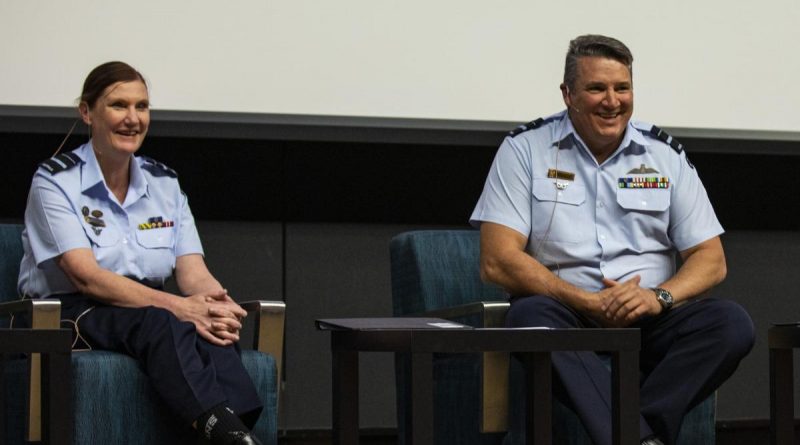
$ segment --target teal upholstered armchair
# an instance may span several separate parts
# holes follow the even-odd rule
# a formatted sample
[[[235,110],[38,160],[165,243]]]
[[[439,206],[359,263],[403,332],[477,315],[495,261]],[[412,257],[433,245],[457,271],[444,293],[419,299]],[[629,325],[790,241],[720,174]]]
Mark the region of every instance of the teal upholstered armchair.
[[[425,315],[456,320],[477,327],[502,327],[508,304],[506,294],[497,287],[482,282],[479,275],[479,232],[474,230],[430,230],[403,233],[393,238],[390,245],[393,310],[395,316]],[[521,365],[506,354],[490,353],[478,356],[452,355],[438,355],[434,362],[435,395],[434,400],[434,429],[436,444],[524,444],[524,401],[522,395]],[[713,445],[715,438],[715,399],[714,395],[686,414],[677,445]],[[576,414],[563,405],[554,400],[553,415],[554,443],[561,445],[592,445]],[[399,360],[397,364],[398,423],[401,433],[405,424],[407,372]]]
[[[77,351],[72,354],[74,434],[74,444],[196,444],[196,435],[190,428],[177,425],[172,415],[164,408],[135,360],[125,355],[104,351]],[[283,342],[285,306],[283,302],[255,301],[242,304],[253,321],[253,342],[243,343],[242,360],[253,380],[265,407],[253,431],[266,444],[277,444],[277,414]],[[36,357],[26,359],[10,360],[6,364],[4,388],[5,434],[0,443],[17,444],[39,440],[41,430],[39,408],[40,390]],[[2,327],[8,327],[10,315],[28,312],[33,328],[55,328],[59,327],[60,305],[58,301],[19,300],[16,288],[18,272],[22,255],[21,233],[24,226],[11,224],[0,224],[0,313],[4,318]]]

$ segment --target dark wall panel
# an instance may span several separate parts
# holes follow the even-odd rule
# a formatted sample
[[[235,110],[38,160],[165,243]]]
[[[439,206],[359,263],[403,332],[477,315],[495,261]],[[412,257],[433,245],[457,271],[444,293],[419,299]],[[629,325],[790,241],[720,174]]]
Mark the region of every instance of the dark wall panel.
[[[794,208],[800,188],[800,156],[743,154],[735,155],[724,155],[704,153],[690,154],[690,159],[696,167],[705,186],[720,221],[727,230],[800,230],[800,220],[794,216],[796,212]]]
[[[392,310],[389,265],[389,242],[392,236],[411,227],[392,226],[300,223],[286,225],[286,299],[287,303],[286,348],[286,371],[287,391],[283,410],[286,425],[325,429],[331,426],[331,370],[330,333],[315,330],[314,320],[321,318],[352,317],[389,317]],[[394,399],[393,355],[388,353],[360,354],[360,384],[361,426],[367,428],[383,428],[396,426]]]
[[[406,144],[308,141],[281,141],[257,139],[149,137],[140,152],[163,162],[178,171],[182,185],[198,218],[216,220],[409,224],[464,224],[475,205],[496,150],[496,146]],[[787,154],[791,146],[800,146],[799,142],[689,139],[685,143],[689,157],[698,170],[724,227],[729,230],[799,230],[800,222],[794,217],[792,204],[796,190],[800,190],[800,155]],[[21,218],[31,176],[39,161],[50,156],[61,141],[62,136],[31,133],[0,133],[0,144],[5,162],[0,163],[4,198],[0,204],[0,218]],[[709,144],[731,147],[735,153],[709,151]],[[72,137],[64,150],[75,148],[84,137]],[[769,154],[772,146],[780,146],[779,154]]]
[[[195,216],[199,219],[242,221],[279,221],[283,212],[284,183],[282,174],[283,164],[283,148],[280,142],[232,139],[165,138],[148,138],[140,153],[154,158],[177,170],[183,191],[188,195]]]
[[[236,301],[263,300],[283,300],[283,229],[280,223],[200,221],[197,224],[204,250],[206,262],[210,270]]]
[[[290,143],[287,148],[287,219],[291,221],[330,222],[462,224],[466,222],[482,189],[484,180],[494,155],[494,148],[447,146],[324,143]]]
[[[0,203],[0,218],[21,219],[24,213],[27,196],[32,177],[37,168],[39,162],[52,156],[56,151],[65,135],[22,133],[0,133],[0,154],[3,159],[0,163],[0,185],[2,189]],[[72,137],[65,145],[65,150],[70,150],[79,145],[79,138]]]

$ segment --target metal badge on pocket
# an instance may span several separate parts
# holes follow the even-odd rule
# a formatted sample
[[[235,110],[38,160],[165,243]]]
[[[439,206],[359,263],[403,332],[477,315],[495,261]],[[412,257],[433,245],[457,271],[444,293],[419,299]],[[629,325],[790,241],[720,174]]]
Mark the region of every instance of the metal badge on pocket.
[[[103,215],[103,212],[99,210],[89,210],[88,206],[83,206],[81,210],[83,216],[85,221],[92,226],[92,229],[96,235],[100,236],[102,229],[106,227],[106,222],[102,219]]]

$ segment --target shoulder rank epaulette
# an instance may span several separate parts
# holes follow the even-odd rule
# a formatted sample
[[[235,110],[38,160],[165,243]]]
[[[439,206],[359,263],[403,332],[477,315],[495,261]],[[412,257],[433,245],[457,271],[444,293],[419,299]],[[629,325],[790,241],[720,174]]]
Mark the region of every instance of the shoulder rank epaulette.
[[[676,152],[680,155],[684,150],[683,145],[673,137],[667,133],[662,129],[655,125],[652,125],[649,129],[645,127],[639,127],[642,131],[649,132],[652,136],[668,145]],[[685,158],[689,166],[693,169],[695,168],[689,159],[687,154]]]
[[[539,118],[525,124],[521,125],[516,128],[508,133],[509,136],[513,137],[523,132],[537,128],[542,125],[545,121],[543,118]]]
[[[667,144],[675,150],[679,155],[683,150],[684,148],[682,144],[673,137],[657,126],[653,125],[648,131],[656,138]]]
[[[53,175],[72,168],[78,165],[82,161],[78,156],[71,152],[65,152],[57,155],[40,163],[38,167],[45,169]]]
[[[153,175],[157,177],[166,176],[177,178],[178,175],[176,171],[162,163],[151,158],[144,156],[140,156],[143,162],[142,167]]]

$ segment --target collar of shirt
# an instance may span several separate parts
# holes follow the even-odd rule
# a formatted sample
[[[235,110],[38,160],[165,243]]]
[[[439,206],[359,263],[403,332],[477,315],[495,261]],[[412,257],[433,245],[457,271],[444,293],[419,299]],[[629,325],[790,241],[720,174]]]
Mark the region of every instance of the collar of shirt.
[[[85,162],[81,177],[81,191],[85,193],[89,190],[101,184],[108,191],[104,178],[95,155],[91,140],[78,149],[75,153]],[[130,182],[128,192],[128,196],[123,206],[131,203],[148,194],[148,182],[139,164],[134,156],[131,156],[130,169]]]
[[[591,155],[590,151],[575,129],[566,110],[565,110],[555,116],[559,121],[553,132],[552,145],[567,148],[576,144],[572,141],[577,141],[587,154]],[[630,120],[629,120],[626,126],[625,134],[619,146],[611,156],[605,162],[615,157],[621,152],[633,144],[643,147],[649,146],[649,143],[639,130],[635,128]]]

